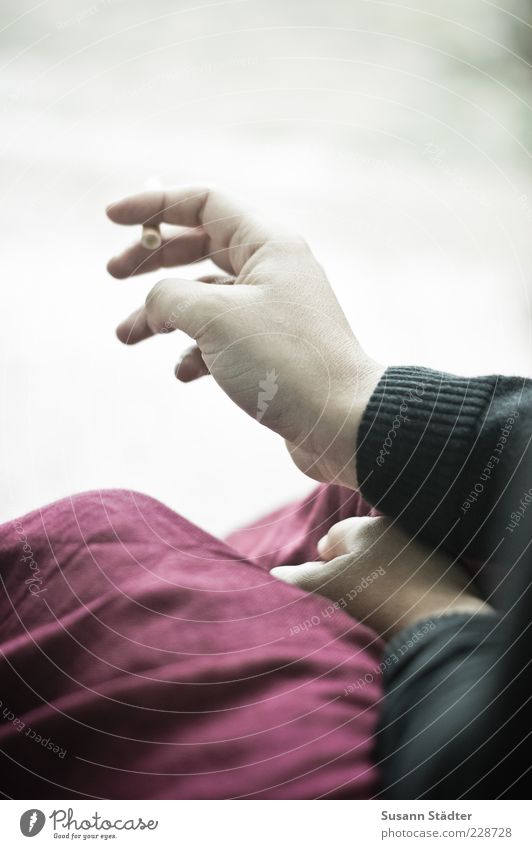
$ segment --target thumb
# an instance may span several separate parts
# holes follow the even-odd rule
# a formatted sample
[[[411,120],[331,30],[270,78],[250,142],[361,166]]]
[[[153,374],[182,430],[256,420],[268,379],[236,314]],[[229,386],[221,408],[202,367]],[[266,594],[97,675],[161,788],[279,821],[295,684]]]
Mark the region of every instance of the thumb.
[[[234,293],[235,288],[227,286],[218,286],[195,280],[165,279],[156,284],[148,294],[145,305],[128,317],[117,329],[118,339],[127,344],[134,344],[155,334],[172,332],[177,329],[186,333],[194,339],[198,339],[210,323],[230,308],[228,293]]]
[[[325,566],[322,562],[308,562],[298,565],[291,565],[279,566],[272,569],[270,573],[273,577],[284,582],[298,587],[308,592],[318,591],[323,585],[326,579]]]

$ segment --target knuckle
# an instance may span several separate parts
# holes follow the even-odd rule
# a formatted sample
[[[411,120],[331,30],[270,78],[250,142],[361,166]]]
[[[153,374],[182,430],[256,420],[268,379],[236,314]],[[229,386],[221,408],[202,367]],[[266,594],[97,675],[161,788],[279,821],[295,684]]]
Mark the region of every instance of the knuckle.
[[[153,310],[160,298],[166,281],[158,281],[148,293],[145,301],[145,305],[148,310]]]
[[[172,289],[170,280],[161,280],[150,291],[146,297],[145,306],[149,324],[154,332],[160,332],[165,320],[166,314],[168,310],[169,301]]]
[[[200,192],[201,196],[200,209],[200,218],[201,216],[201,212],[205,210],[206,207],[210,200],[212,201],[214,193],[212,188],[208,186],[202,186]]]

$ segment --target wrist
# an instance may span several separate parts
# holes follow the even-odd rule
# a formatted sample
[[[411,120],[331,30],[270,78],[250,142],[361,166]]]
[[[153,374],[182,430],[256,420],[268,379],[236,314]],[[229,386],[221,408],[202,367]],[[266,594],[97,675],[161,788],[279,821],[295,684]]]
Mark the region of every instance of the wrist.
[[[352,489],[358,489],[358,482],[356,456],[359,430],[364,413],[373,393],[385,371],[385,367],[367,357],[362,366],[358,365],[356,377],[348,386],[340,398],[340,407],[336,416],[338,438],[334,444],[334,463],[341,478],[338,482]]]
[[[494,608],[477,596],[468,594],[464,594],[458,598],[452,597],[446,600],[442,598],[435,602],[427,601],[418,605],[414,604],[402,616],[398,616],[388,628],[386,638],[392,637],[397,633],[407,628],[412,628],[422,621],[438,619],[455,614],[461,614],[470,616],[494,614]]]
[[[317,392],[311,405],[306,399],[308,418],[306,433],[296,443],[286,442],[293,460],[300,470],[309,476],[322,482],[342,485],[352,489],[357,489],[356,460],[356,451],[358,432],[364,412],[373,392],[385,370],[382,366],[359,352],[357,356],[353,356],[351,365],[344,369],[342,376],[331,383],[325,400]]]

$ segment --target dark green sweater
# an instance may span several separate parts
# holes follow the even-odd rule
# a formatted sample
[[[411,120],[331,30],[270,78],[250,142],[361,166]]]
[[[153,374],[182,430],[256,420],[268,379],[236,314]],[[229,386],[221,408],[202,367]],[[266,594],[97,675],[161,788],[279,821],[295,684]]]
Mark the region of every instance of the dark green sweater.
[[[386,664],[384,679],[386,697],[377,740],[377,752],[382,774],[382,795],[391,798],[474,798],[519,797],[532,781],[532,628],[532,382],[521,378],[496,377],[464,378],[414,367],[388,368],[376,389],[365,412],[358,436],[357,466],[361,489],[365,498],[416,536],[463,559],[475,573],[479,589],[497,610],[496,616],[443,616],[405,651],[412,633],[400,633],[386,649],[395,662]]]

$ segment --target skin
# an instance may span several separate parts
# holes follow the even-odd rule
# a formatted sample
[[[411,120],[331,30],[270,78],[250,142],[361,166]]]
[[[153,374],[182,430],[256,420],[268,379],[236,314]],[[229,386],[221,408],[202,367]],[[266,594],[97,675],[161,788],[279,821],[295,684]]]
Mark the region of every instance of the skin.
[[[168,223],[182,228],[165,237],[159,250],[150,252],[138,241],[108,264],[109,273],[119,278],[210,258],[225,274],[226,285],[215,285],[217,277],[194,280],[175,278],[162,279],[149,292],[145,303],[116,329],[120,341],[133,345],[155,334],[180,329],[196,342],[177,365],[176,377],[187,382],[209,372],[231,399],[250,416],[257,417],[260,385],[269,373],[275,372],[277,389],[260,422],[282,436],[298,468],[319,481],[332,481],[356,488],[354,452],[361,415],[384,369],[359,346],[324,272],[301,237],[261,221],[223,194],[202,188],[147,192],[113,203],[106,211],[113,222],[129,225]]]
[[[284,438],[293,461],[304,473],[318,480],[357,488],[355,447],[362,414],[385,369],[360,347],[322,269],[301,237],[265,222],[222,193],[202,187],[145,192],[118,201],[107,207],[107,214],[114,223],[138,227],[138,240],[108,263],[108,272],[119,279],[164,268],[184,266],[209,258],[224,274],[192,279],[164,277],[148,293],[145,303],[117,327],[118,338],[127,345],[178,329],[188,334],[195,343],[185,351],[175,369],[176,377],[186,383],[209,373],[239,408],[260,421]],[[338,601],[376,564],[387,563],[386,574],[348,604],[348,612],[385,635],[426,616],[454,610],[476,612],[487,608],[467,585],[465,573],[445,555],[408,540],[402,531],[380,519],[353,519],[332,528],[320,551],[323,562],[275,569],[273,576]],[[150,251],[139,242],[143,225],[172,225],[158,250]],[[264,409],[259,407],[260,393],[269,374],[276,388]]]
[[[319,593],[334,602],[340,602],[343,609],[356,619],[370,626],[385,639],[423,619],[436,617],[450,613],[488,613],[491,609],[479,596],[470,577],[459,563],[442,551],[434,550],[411,538],[388,518],[349,518],[334,525],[318,544],[319,561],[293,566],[278,567],[272,570],[274,577],[310,592]]]

